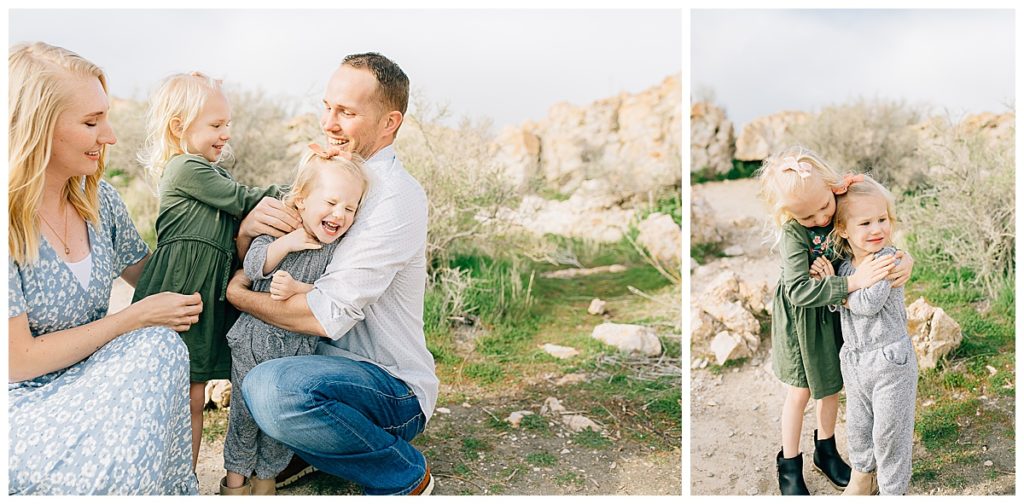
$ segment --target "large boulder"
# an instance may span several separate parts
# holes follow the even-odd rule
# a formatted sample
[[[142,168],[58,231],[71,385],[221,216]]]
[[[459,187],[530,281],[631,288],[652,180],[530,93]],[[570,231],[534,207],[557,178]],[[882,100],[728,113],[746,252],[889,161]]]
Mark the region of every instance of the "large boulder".
[[[670,215],[654,212],[638,225],[637,243],[643,247],[656,259],[665,266],[678,270],[681,264],[682,244],[682,233],[681,226],[674,221]]]
[[[592,333],[593,338],[615,347],[624,352],[633,353],[639,353],[650,356],[660,355],[662,351],[662,346],[654,330],[649,327],[631,324],[604,323],[595,327]]]
[[[691,131],[690,138],[691,172],[708,171],[718,174],[723,174],[731,171],[735,148],[735,141],[733,123],[726,118],[724,110],[708,102],[696,102],[691,107]]]
[[[714,210],[706,199],[696,193],[691,192],[691,204],[690,208],[691,216],[690,224],[691,240],[691,244],[700,244],[719,243],[724,239],[723,235],[717,224]]]
[[[761,161],[767,158],[773,153],[787,146],[785,142],[787,134],[794,126],[805,123],[810,120],[812,116],[806,112],[796,111],[785,111],[770,115],[757,118],[745,126],[736,142],[735,158],[744,161]]]
[[[694,291],[691,297],[691,339],[695,353],[712,353],[720,366],[730,360],[753,355],[760,347],[760,323],[755,315],[764,313],[768,302],[768,290],[766,285],[760,284],[753,285],[742,280],[735,271],[725,270],[701,287],[700,291]]]
[[[957,322],[947,315],[943,309],[929,305],[922,296],[906,308],[908,320],[908,332],[913,342],[918,359],[919,368],[934,368],[942,357],[959,347],[963,337],[960,326]]]

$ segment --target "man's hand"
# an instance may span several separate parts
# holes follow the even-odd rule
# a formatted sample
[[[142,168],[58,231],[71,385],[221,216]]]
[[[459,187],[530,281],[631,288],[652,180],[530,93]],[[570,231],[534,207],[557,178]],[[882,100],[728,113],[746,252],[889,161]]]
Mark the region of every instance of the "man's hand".
[[[239,235],[247,237],[251,239],[263,234],[271,235],[276,238],[280,237],[298,228],[301,224],[300,217],[295,210],[286,206],[280,200],[270,197],[264,197],[254,209],[245,216],[240,225]]]

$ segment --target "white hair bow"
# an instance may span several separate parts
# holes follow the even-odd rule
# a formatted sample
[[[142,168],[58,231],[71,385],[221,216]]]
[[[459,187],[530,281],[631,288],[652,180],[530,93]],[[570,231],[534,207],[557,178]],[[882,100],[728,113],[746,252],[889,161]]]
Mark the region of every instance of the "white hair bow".
[[[810,163],[804,162],[798,162],[796,157],[784,157],[781,162],[780,167],[780,171],[785,172],[783,171],[791,170],[795,172],[803,179],[809,177],[812,172],[812,167]]]

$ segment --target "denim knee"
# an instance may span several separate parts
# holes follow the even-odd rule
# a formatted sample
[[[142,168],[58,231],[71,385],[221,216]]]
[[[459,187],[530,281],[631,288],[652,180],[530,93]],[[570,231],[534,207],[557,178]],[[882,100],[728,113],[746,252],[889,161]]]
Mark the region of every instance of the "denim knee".
[[[241,390],[245,404],[262,431],[273,438],[279,439],[288,432],[287,420],[294,409],[295,395],[303,392],[300,384],[293,383],[287,377],[291,374],[286,371],[289,367],[287,357],[264,362],[254,367],[243,379]]]

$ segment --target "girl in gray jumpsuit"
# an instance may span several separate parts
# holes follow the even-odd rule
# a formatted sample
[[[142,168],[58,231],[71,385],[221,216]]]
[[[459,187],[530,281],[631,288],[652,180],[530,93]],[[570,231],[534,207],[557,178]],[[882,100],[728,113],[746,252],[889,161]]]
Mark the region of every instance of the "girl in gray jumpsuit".
[[[342,236],[350,227],[367,188],[368,180],[360,162],[334,149],[329,151],[311,144],[312,153],[307,154],[300,165],[296,180],[284,202],[297,210],[303,222],[298,229],[279,238],[262,235],[253,240],[243,262],[244,273],[252,280],[251,291],[270,292],[272,300],[281,300],[313,289],[313,284],[324,272]],[[319,337],[289,331],[266,323],[244,312],[226,335],[231,352],[231,378],[233,391],[228,428],[224,446],[224,466],[228,473],[221,483],[221,495],[253,494],[266,495],[275,493],[275,476],[288,465],[293,453],[284,445],[260,431],[250,413],[240,392],[243,379],[258,364],[275,358],[314,354]]]
[[[851,292],[843,306],[839,307],[844,343],[840,352],[840,364],[847,395],[847,431],[850,457],[853,473],[845,494],[903,494],[909,489],[918,370],[914,347],[908,334],[903,288],[893,288],[888,280],[883,280],[870,287]],[[864,181],[851,185],[847,193],[838,197],[833,237],[837,248],[846,258],[837,271],[838,276],[849,276],[867,262],[897,252],[889,245],[894,217],[892,194],[868,176]]]

